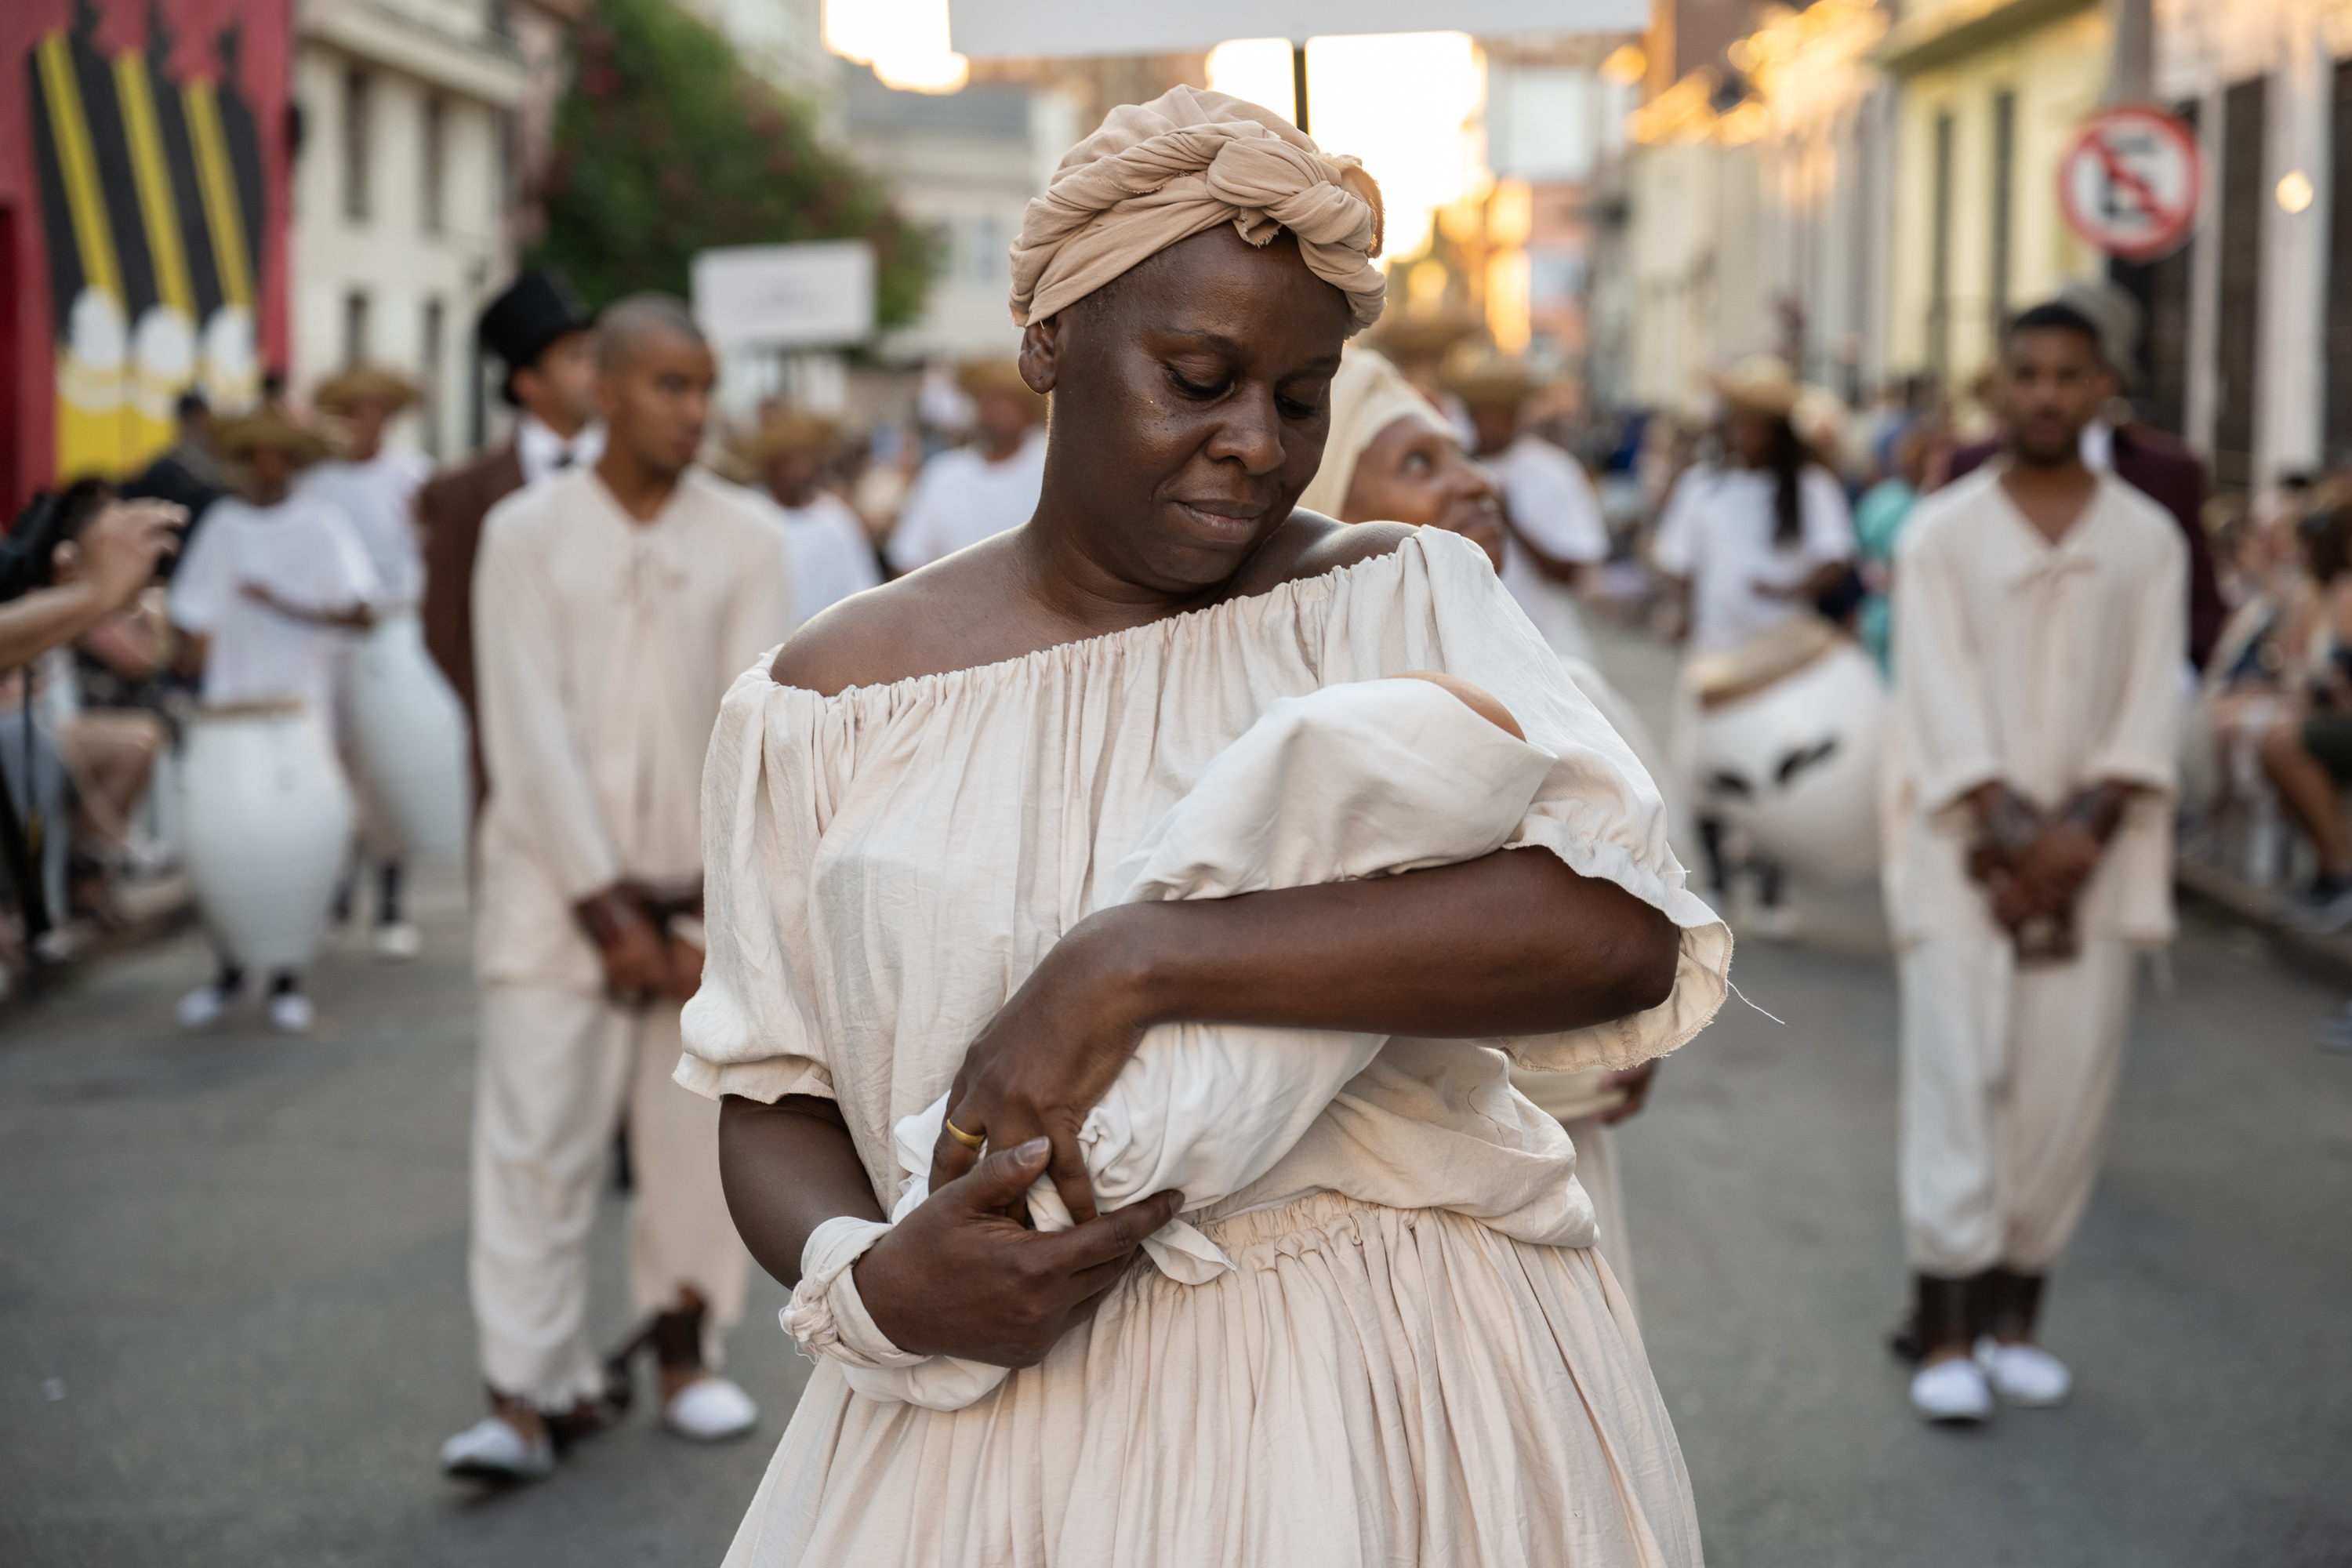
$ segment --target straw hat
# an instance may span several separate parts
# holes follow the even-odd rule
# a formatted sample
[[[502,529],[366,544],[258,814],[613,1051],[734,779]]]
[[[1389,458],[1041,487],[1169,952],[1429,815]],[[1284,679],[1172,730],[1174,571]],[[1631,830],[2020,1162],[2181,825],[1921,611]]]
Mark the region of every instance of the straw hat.
[[[305,467],[321,460],[330,454],[329,443],[320,434],[291,419],[282,404],[267,403],[247,414],[217,423],[213,437],[214,448],[224,460],[241,461],[258,449],[270,448],[285,454],[297,467]]]
[[[1522,362],[1500,355],[1492,355],[1471,362],[1444,378],[1444,385],[1469,408],[1505,407],[1516,409],[1539,387],[1538,379]]]
[[[313,392],[312,402],[320,409],[342,415],[362,402],[376,402],[395,414],[423,401],[423,389],[415,381],[398,372],[377,364],[354,365],[320,384]]]
[[[1438,358],[1483,331],[1484,321],[1475,312],[1447,309],[1417,310],[1402,306],[1391,310],[1368,335],[1368,343],[1394,362],[1421,361]]]
[[[1769,354],[1755,354],[1742,358],[1711,378],[1715,390],[1728,405],[1775,417],[1787,417],[1794,411],[1803,392],[1786,362]]]
[[[1024,402],[1042,419],[1046,406],[1046,397],[1030,388],[1022,375],[1016,361],[1006,357],[991,357],[968,360],[959,364],[955,377],[957,387],[967,395],[976,399],[988,393],[1008,394]]]
[[[837,440],[837,427],[832,421],[806,413],[785,411],[771,416],[736,443],[735,456],[755,472],[762,471],[777,458],[790,453],[804,451],[828,452]]]

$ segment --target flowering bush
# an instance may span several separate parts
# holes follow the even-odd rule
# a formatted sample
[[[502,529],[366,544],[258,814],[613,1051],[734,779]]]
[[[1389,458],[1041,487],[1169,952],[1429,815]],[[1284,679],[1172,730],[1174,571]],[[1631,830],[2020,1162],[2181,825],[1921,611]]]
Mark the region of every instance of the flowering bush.
[[[594,0],[572,38],[570,83],[557,109],[551,160],[540,194],[546,224],[529,260],[562,268],[593,303],[652,288],[686,296],[692,255],[709,247],[844,238],[866,238],[877,253],[877,313],[882,328],[906,323],[917,315],[940,258],[937,241],[895,211],[884,184],[818,139],[808,107],[751,73],[723,37],[669,0]]]

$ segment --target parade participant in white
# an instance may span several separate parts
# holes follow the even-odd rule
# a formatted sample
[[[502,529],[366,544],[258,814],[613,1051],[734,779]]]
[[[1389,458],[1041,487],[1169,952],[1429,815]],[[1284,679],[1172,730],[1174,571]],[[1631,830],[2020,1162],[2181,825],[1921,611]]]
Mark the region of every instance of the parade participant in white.
[[[1574,1153],[1554,1122],[1511,1108],[1506,1064],[1630,1067],[1688,1038],[1724,997],[1728,933],[1679,883],[1654,791],[1518,615],[1476,548],[1442,530],[1340,524],[1294,508],[1322,457],[1327,387],[1346,337],[1381,313],[1377,187],[1266,109],[1181,87],[1112,113],[1030,205],[1013,263],[1024,375],[1055,400],[1045,491],[1031,522],[828,611],[730,692],[707,768],[711,955],[680,1077],[724,1099],[721,1160],[738,1223],[765,1268],[794,1284],[825,1268],[818,1231],[836,1218],[883,1219],[895,1119],[950,1093],[924,1201],[855,1263],[856,1293],[891,1346],[1017,1369],[982,1401],[952,1413],[856,1398],[831,1361],[814,1373],[730,1556],[737,1563],[1444,1563],[1664,1568],[1699,1560],[1686,1474],[1622,1294],[1591,1248],[1527,1243],[1465,1214],[1433,1142],[1480,1142],[1478,1214],[1507,1214],[1506,1191],[1571,1193]],[[1281,699],[1416,669],[1456,675],[1490,692],[1554,759],[1517,847],[1454,866],[1234,897],[1092,906],[1097,884],[1234,740]],[[1150,1026],[1213,1021],[1257,1028],[1390,1035],[1394,1089],[1356,1122],[1318,1116],[1297,1149],[1199,1226],[1234,1268],[1200,1286],[1132,1266],[1139,1243],[1185,1206],[1174,1192],[1099,1213],[1078,1136]],[[1045,1234],[1004,1218],[1047,1170],[1076,1226]]]
[[[1556,653],[1589,662],[1593,651],[1576,597],[1589,573],[1609,555],[1610,539],[1591,482],[1577,459],[1523,424],[1523,411],[1537,384],[1523,366],[1501,361],[1475,366],[1448,382],[1461,400],[1476,434],[1474,456],[1496,476],[1509,531],[1501,574],[1505,584]]]
[[[1298,504],[1349,522],[1391,521],[1455,531],[1480,546],[1507,585],[1508,530],[1492,475],[1485,466],[1467,460],[1451,425],[1390,361],[1370,347],[1350,346],[1330,387],[1330,425],[1320,468]],[[1630,1299],[1637,1297],[1617,1172],[1613,1126],[1640,1111],[1657,1069],[1655,1060],[1620,1071],[1598,1068],[1562,1074],[1515,1068],[1512,1082],[1528,1100],[1561,1122],[1578,1152],[1578,1174],[1601,1221],[1595,1247],[1606,1256]],[[1564,672],[1626,742],[1654,782],[1664,776],[1646,731],[1622,698],[1593,666],[1551,644]]]
[[[862,523],[844,500],[822,488],[825,458],[837,435],[831,422],[811,416],[785,413],[765,420],[739,453],[781,510],[795,582],[797,618],[803,623],[835,603],[881,584],[881,569]]]
[[[1692,802],[1717,905],[1727,906],[1734,869],[1727,858],[1722,817],[1708,800],[1696,766],[1699,702],[1691,677],[1697,659],[1732,653],[1812,612],[1811,601],[1836,583],[1854,552],[1849,509],[1837,479],[1812,459],[1790,421],[1802,394],[1786,365],[1769,356],[1752,356],[1717,378],[1725,464],[1695,466],[1683,476],[1667,500],[1653,546],[1653,562],[1685,600],[1687,658],[1670,737],[1674,786]],[[1782,903],[1782,868],[1767,860],[1751,863],[1759,881],[1761,935],[1784,936],[1794,931],[1793,917]]]
[[[417,660],[397,658],[410,644],[423,651],[416,611],[424,588],[424,560],[414,509],[416,493],[432,472],[424,454],[386,443],[390,421],[422,400],[422,390],[398,372],[359,364],[332,376],[313,392],[313,405],[342,426],[341,455],[319,464],[304,475],[303,487],[334,502],[353,523],[381,584],[376,622],[362,642],[346,644],[339,660],[340,705],[337,739],[359,807],[365,857],[378,871],[373,944],[381,957],[411,960],[421,951],[421,932],[402,915],[403,867],[409,848],[401,821],[402,761],[422,750],[446,760],[446,725],[439,735],[402,734],[393,752],[365,744],[359,709],[373,696],[361,689],[361,665],[415,670]]]
[[[2128,1016],[2134,949],[2170,936],[2170,808],[2183,660],[2186,550],[2170,518],[2140,493],[2082,464],[2077,437],[2099,401],[2095,331],[2068,306],[2025,311],[2005,336],[2000,371],[2009,428],[2008,458],[1922,501],[1899,549],[1895,578],[1894,721],[1887,766],[1885,904],[1901,956],[1902,1202],[1918,1300],[1908,1344],[1925,1357],[1911,1399],[1929,1419],[1982,1419],[1995,1393],[2015,1404],[2053,1404],[2068,1392],[2068,1371],[2032,1342],[2042,1282],[2079,1221],[2095,1175]]]
[[[973,443],[938,454],[924,466],[892,531],[886,552],[893,571],[904,574],[1029,521],[1041,494],[1046,449],[1043,400],[1025,388],[1010,361],[982,361],[964,366],[957,379],[977,411]]]
[[[240,469],[249,499],[226,498],[208,510],[173,582],[171,620],[192,637],[204,707],[222,719],[269,723],[312,806],[274,837],[267,829],[245,850],[222,795],[253,788],[240,770],[209,761],[259,753],[208,742],[192,749],[189,778],[191,833],[217,821],[226,835],[215,854],[198,856],[197,897],[255,857],[253,870],[276,868],[268,896],[291,935],[267,940],[269,952],[238,953],[226,919],[215,921],[223,963],[215,980],[182,998],[178,1017],[184,1027],[201,1028],[215,1022],[242,992],[247,961],[271,965],[269,1017],[281,1031],[306,1032],[315,1017],[296,974],[320,940],[350,830],[352,808],[345,780],[331,761],[338,658],[354,636],[368,627],[381,589],[355,530],[337,506],[315,492],[295,489],[296,473],[325,456],[325,441],[272,405],[219,427],[221,455]]]
[[[548,1417],[591,1422],[603,1377],[586,1333],[587,1238],[609,1142],[625,1108],[637,1194],[630,1231],[630,1293],[660,1356],[665,1422],[687,1436],[715,1437],[748,1429],[757,1414],[740,1388],[709,1373],[742,1304],[746,1263],[718,1184],[715,1108],[668,1081],[678,1050],[678,1006],[700,978],[698,786],[705,742],[732,674],[792,625],[792,587],[782,540],[770,517],[744,493],[690,467],[707,419],[714,361],[681,304],[645,295],[611,308],[600,328],[598,396],[609,435],[601,460],[509,496],[488,518],[477,575],[475,637],[489,801],[480,832],[477,963],[484,994],[474,1142],[471,1289],[493,1414],[443,1447],[451,1472],[503,1480],[545,1474],[554,1463]]]

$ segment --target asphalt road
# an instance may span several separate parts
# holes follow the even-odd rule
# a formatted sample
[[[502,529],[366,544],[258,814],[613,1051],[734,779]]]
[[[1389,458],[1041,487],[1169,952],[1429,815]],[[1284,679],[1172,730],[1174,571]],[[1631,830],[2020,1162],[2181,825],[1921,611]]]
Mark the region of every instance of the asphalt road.
[[[1725,1565],[2321,1565],[2352,1562],[2352,1058],[2314,1048],[2315,1027],[2343,996],[2275,967],[2251,936],[2193,918],[2174,955],[2172,990],[2144,984],[2104,1183],[2048,1303],[2047,1341],[2078,1373],[2074,1403],[1961,1434],[1922,1428],[1905,1411],[1903,1373],[1880,1347],[1904,1291],[1894,1193],[1894,985],[1869,899],[1812,898],[1803,941],[1741,947],[1738,983],[1780,1025],[1738,1004],[1672,1063],[1622,1143],[1649,1350],[1684,1439],[1712,1563]],[[582,1448],[551,1482],[486,1497],[436,1474],[434,1447],[479,1410],[463,1280],[472,1005],[457,882],[446,874],[425,889],[426,956],[406,967],[339,952],[319,968],[320,1038],[289,1041],[246,1021],[201,1038],[171,1028],[170,1004],[207,968],[193,938],[110,963],[35,1012],[0,1021],[0,1563],[48,1564],[714,1564],[721,1555],[799,1389],[803,1367],[773,1323],[784,1292],[760,1282],[730,1366],[766,1410],[754,1438],[711,1451],[668,1438],[646,1414]],[[603,1338],[625,1328],[616,1203],[603,1216],[594,1321]],[[1640,698],[1657,671],[1638,657],[1619,668]]]

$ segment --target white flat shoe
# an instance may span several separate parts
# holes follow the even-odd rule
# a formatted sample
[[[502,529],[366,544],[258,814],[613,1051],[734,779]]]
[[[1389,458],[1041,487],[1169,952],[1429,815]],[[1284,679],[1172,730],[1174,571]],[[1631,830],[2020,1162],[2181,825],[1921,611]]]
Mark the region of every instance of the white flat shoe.
[[[407,961],[415,959],[421,952],[422,936],[417,927],[404,921],[375,927],[373,944],[377,956],[387,961]]]
[[[1912,1380],[1909,1395],[1912,1407],[1922,1418],[1932,1422],[1975,1423],[1987,1419],[1994,1411],[1993,1396],[1984,1371],[1972,1360],[1958,1359],[1923,1367]]]
[[[707,1375],[683,1387],[667,1402],[663,1414],[664,1424],[675,1434],[696,1441],[714,1442],[741,1436],[756,1425],[759,1408],[748,1394],[730,1380]]]
[[[540,1479],[551,1473],[557,1460],[551,1437],[543,1429],[535,1442],[527,1441],[511,1425],[493,1415],[447,1439],[440,1448],[439,1460],[445,1472],[455,1478],[501,1484]]]
[[[270,996],[268,1011],[268,1020],[272,1027],[282,1033],[299,1035],[310,1033],[315,1022],[315,1009],[309,997],[298,992],[281,992]]]
[[[1978,1341],[1975,1355],[1992,1389],[2005,1404],[2026,1407],[2048,1407],[2062,1404],[2071,1392],[2071,1373],[2063,1363],[2033,1343],[2006,1345],[1988,1338]]]
[[[215,984],[205,984],[184,994],[176,1005],[175,1015],[180,1028],[192,1032],[205,1030],[217,1024],[242,994],[236,990],[226,990]]]

